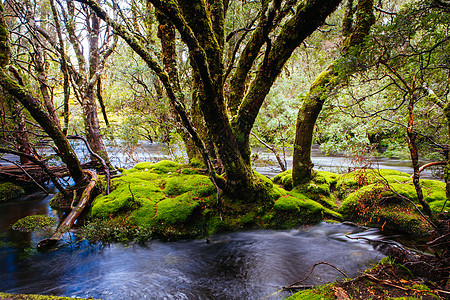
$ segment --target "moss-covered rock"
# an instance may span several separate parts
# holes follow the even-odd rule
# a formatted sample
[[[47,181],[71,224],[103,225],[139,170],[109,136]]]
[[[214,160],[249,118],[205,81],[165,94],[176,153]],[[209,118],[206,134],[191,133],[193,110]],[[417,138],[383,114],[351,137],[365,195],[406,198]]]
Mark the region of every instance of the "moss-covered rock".
[[[280,185],[285,189],[287,190],[291,190],[293,188],[292,171],[293,170],[287,170],[283,172],[278,174],[273,178],[273,182]]]
[[[273,215],[272,226],[278,228],[290,228],[301,225],[315,223],[323,220],[324,207],[320,204],[297,192],[295,195],[291,195],[281,196],[275,203],[273,209]]]
[[[25,192],[23,188],[14,184],[10,182],[3,182],[5,183],[0,183],[0,202],[8,201],[21,196],[25,194]]]
[[[32,232],[37,230],[48,229],[52,228],[56,224],[56,220],[53,218],[48,216],[42,215],[32,215],[19,219],[12,227],[13,229],[26,232]]]

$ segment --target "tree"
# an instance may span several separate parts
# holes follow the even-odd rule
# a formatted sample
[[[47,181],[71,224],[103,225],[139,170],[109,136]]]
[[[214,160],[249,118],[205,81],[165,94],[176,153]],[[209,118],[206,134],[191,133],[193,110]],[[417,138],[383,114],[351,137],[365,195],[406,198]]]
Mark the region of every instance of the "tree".
[[[189,118],[184,105],[183,95],[177,94],[173,79],[145,47],[138,36],[134,35],[123,25],[111,19],[105,11],[93,0],[80,0],[80,2],[88,4],[99,16],[114,28],[115,33],[121,36],[142,58],[160,79],[173,106],[177,112],[185,128],[189,133],[209,169],[210,176],[227,194],[251,201],[255,200],[257,188],[254,184],[254,177],[250,163],[249,136],[253,125],[264,100],[272,85],[292,53],[304,39],[325,22],[326,17],[335,10],[340,0],[313,0],[297,3],[297,1],[262,1],[260,9],[258,22],[243,48],[235,68],[229,79],[224,77],[227,69],[224,64],[225,32],[224,25],[230,1],[217,0],[203,1],[166,1],[150,0],[149,2],[173,24],[188,49],[193,74],[198,74],[201,84],[199,88],[199,106],[203,121],[208,130],[208,136],[214,144],[224,169],[224,176],[217,175],[210,161],[211,156]],[[247,85],[247,80],[252,66],[256,66],[257,72],[252,82]],[[227,99],[224,91],[226,82],[231,96]],[[232,117],[231,122],[228,107]]]
[[[345,38],[342,45],[342,53],[341,57],[334,61],[315,79],[303,101],[302,105],[298,112],[294,145],[293,164],[292,174],[293,178],[293,185],[295,186],[311,179],[313,164],[311,160],[311,149],[315,124],[325,102],[336,89],[343,84],[345,77],[349,75],[342,67],[343,62],[354,59],[353,57],[358,55],[364,40],[375,20],[373,13],[373,0],[359,0],[356,10],[356,17],[355,24],[350,26],[351,22],[347,22],[352,15],[352,3],[350,0],[347,10],[343,31]]]
[[[53,140],[59,152],[58,154],[66,165],[70,173],[76,184],[84,183],[86,178],[81,168],[80,163],[69,142],[66,137],[62,132],[58,125],[42,105],[41,101],[37,99],[15,80],[10,77],[7,73],[10,61],[9,31],[4,18],[4,7],[0,3],[0,86],[13,97],[19,101],[30,113],[33,118],[41,125],[44,130]]]
[[[391,103],[384,103],[384,109],[368,109],[360,104],[361,116],[383,116],[386,111],[394,111],[396,115],[401,117],[400,121],[396,121],[384,116],[383,119],[399,124],[403,120],[411,160],[414,171],[413,180],[419,201],[425,212],[435,224],[437,223],[427,202],[425,201],[419,179],[419,149],[418,142],[429,143],[435,147],[443,149],[446,155],[447,165],[445,172],[445,178],[447,185],[447,199],[450,195],[448,165],[449,117],[448,113],[449,103],[448,96],[450,89],[449,74],[450,74],[448,50],[450,39],[448,35],[450,16],[448,8],[436,2],[425,1],[405,6],[400,12],[390,19],[377,26],[366,42],[363,52],[353,66],[379,85],[378,90],[387,93]],[[427,135],[427,129],[437,126],[428,121],[426,127],[416,126],[420,119],[420,110],[427,110],[425,118],[429,119],[432,112],[435,116],[430,118],[437,120],[438,124],[446,118],[447,136],[446,140],[441,134]],[[377,97],[377,93],[373,93],[366,98]]]

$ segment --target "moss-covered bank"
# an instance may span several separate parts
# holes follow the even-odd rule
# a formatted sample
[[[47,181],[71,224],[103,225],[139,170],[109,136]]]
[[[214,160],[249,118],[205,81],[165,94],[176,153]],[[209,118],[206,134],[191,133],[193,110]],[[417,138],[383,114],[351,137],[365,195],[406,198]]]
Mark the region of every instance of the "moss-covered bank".
[[[380,170],[364,169],[341,175],[320,171],[315,172],[311,181],[294,188],[290,193],[301,193],[323,205],[330,216],[358,223],[362,225],[398,231],[418,236],[426,236],[434,228],[424,219],[411,202],[421,209],[410,175],[396,170]],[[444,206],[446,200],[445,183],[433,180],[420,180],[425,199],[430,205],[433,212],[437,214],[450,209],[450,201]],[[277,175],[273,181],[288,189],[292,189],[292,174],[290,170]]]
[[[209,235],[214,232],[252,228],[286,228],[321,221],[329,208],[297,191],[289,192],[273,184],[271,180],[259,174],[255,174],[256,182],[261,194],[260,201],[249,203],[243,199],[230,199],[217,192],[216,188],[201,170],[169,161],[162,161],[157,163],[138,163],[134,168],[123,171],[122,176],[113,180],[112,184],[113,190],[110,194],[97,197],[92,204],[89,223],[81,229],[81,233],[90,240],[127,241],[136,239],[141,240],[151,237],[166,238],[197,237]]]
[[[8,201],[21,196],[25,194],[25,192],[23,188],[13,183],[9,182],[2,182],[4,183],[0,183],[0,203]]]
[[[328,300],[351,299],[379,299],[428,300],[441,299],[436,291],[433,291],[423,283],[421,279],[416,277],[412,272],[402,265],[396,263],[386,256],[378,265],[371,269],[367,270],[360,276],[354,279],[349,279],[343,282],[333,283],[298,292],[287,298],[289,300]]]
[[[392,170],[371,170],[357,171],[342,175],[321,171],[315,171],[312,180],[292,189],[292,172],[287,171],[276,176],[273,181],[255,172],[256,185],[259,189],[261,196],[257,202],[250,203],[244,199],[231,199],[222,194],[217,195],[216,188],[201,169],[168,161],[162,161],[158,163],[139,163],[134,168],[123,171],[122,176],[114,179],[112,183],[113,191],[108,195],[100,195],[93,202],[89,217],[90,221],[81,229],[81,234],[92,241],[144,241],[150,238],[163,238],[167,239],[206,236],[215,232],[255,228],[287,228],[319,222],[325,218],[341,221],[345,220],[357,222],[366,225],[406,232],[420,236],[426,235],[432,228],[406,199],[416,202],[415,191],[408,174]],[[445,184],[439,181],[423,180],[421,182],[427,200],[434,211],[439,213],[445,201]],[[450,208],[449,202],[446,209]]]

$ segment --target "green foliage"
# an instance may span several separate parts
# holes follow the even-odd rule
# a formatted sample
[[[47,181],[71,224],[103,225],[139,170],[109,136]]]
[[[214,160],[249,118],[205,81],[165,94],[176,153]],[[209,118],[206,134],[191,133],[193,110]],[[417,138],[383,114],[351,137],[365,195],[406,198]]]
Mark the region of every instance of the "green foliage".
[[[4,183],[0,183],[0,202],[7,201],[21,196],[25,194],[25,192],[23,188],[12,183],[8,182],[2,182]]]
[[[55,226],[56,222],[54,218],[48,216],[42,215],[32,215],[19,219],[12,227],[13,229],[26,232],[31,232],[44,229],[49,229]]]
[[[93,243],[110,243],[115,242],[127,244],[133,242],[144,243],[152,238],[153,233],[149,227],[145,226],[138,226],[128,218],[124,216],[117,216],[119,217],[104,219],[93,219],[84,224],[79,230],[79,236]]]

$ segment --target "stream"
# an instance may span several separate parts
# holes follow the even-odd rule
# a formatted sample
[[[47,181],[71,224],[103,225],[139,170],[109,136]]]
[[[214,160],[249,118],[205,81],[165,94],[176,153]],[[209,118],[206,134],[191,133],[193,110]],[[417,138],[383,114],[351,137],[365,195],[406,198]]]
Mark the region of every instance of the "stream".
[[[348,239],[346,235],[378,240],[390,240],[394,238],[374,229],[362,230],[348,225],[323,223],[290,230],[258,230],[218,234],[210,237],[211,243],[206,243],[205,239],[164,242],[156,240],[149,241],[146,246],[114,244],[104,247],[77,240],[76,234],[70,233],[61,244],[58,250],[45,253],[36,252],[35,247],[40,240],[49,236],[49,232],[24,233],[13,230],[11,226],[19,219],[27,215],[42,214],[57,217],[57,213],[50,208],[49,203],[54,194],[46,195],[38,192],[0,205],[0,291],[12,293],[34,293],[51,295],[103,299],[277,299],[288,296],[288,292],[276,293],[280,288],[306,277],[314,264],[324,261],[337,267],[351,277],[356,276],[384,256],[372,245],[363,239]],[[342,156],[324,156],[316,149],[312,156],[317,169],[335,171],[339,168],[347,168],[351,166],[349,159]],[[319,265],[303,284],[310,285],[327,283],[343,277],[341,273],[327,265]],[[116,164],[134,163],[140,160],[158,160],[167,156],[156,149],[147,149],[141,153],[135,153],[132,159],[120,157]],[[380,168],[393,168],[410,173],[409,162],[396,160],[377,159]],[[270,177],[280,172],[276,165],[267,164],[256,167],[257,171]],[[271,153],[256,150],[260,156],[270,158]],[[426,177],[432,177],[431,171]]]

